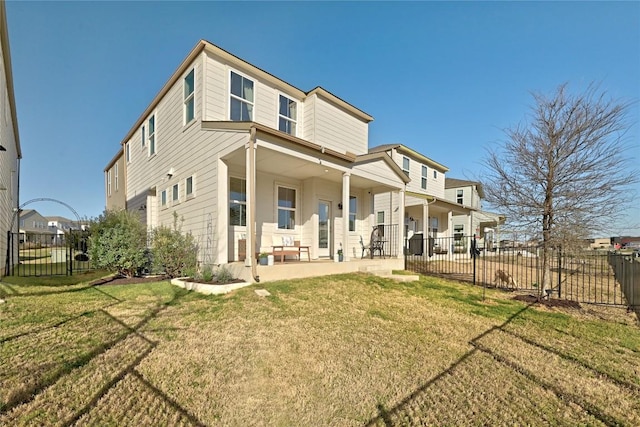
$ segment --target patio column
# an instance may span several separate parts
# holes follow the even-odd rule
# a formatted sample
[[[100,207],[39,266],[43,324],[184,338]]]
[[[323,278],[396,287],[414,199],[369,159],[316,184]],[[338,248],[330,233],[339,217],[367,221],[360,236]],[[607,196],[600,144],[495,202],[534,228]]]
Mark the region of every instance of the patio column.
[[[255,189],[256,185],[255,180],[255,128],[251,128],[251,132],[248,143],[245,145],[246,153],[246,227],[247,231],[246,240],[246,251],[245,266],[255,267],[256,263],[255,257],[256,245],[256,232],[255,213],[256,193]],[[252,272],[253,276],[256,276],[255,272]]]
[[[228,222],[229,183],[228,176],[228,168],[225,162],[218,156],[217,163],[217,205],[216,212],[221,213],[222,212],[226,214],[220,214],[214,216],[215,220],[214,230],[212,236],[205,236],[213,240],[213,254],[204,254],[204,258],[202,261],[206,264],[212,262],[211,255],[217,264],[226,264],[229,260],[228,242],[232,241],[235,246],[235,236],[228,236],[229,227]]]
[[[448,248],[451,254],[453,254],[453,241],[452,236],[453,238],[452,227],[452,217],[453,215],[451,210],[449,210],[447,214],[447,231],[446,236],[450,239],[447,239],[449,242],[450,247]]]
[[[397,244],[398,253],[398,257],[402,258],[404,255],[404,248],[405,228],[404,224],[405,210],[405,189],[401,189],[399,192],[398,210],[399,226],[399,238]]]
[[[423,223],[422,225],[423,239],[427,239],[428,237],[429,221],[429,205],[427,201],[424,201],[422,208]],[[425,248],[426,246],[426,241],[425,243]]]
[[[349,220],[350,180],[350,172],[344,172],[342,179],[342,204],[343,208],[342,212],[343,226],[342,232],[343,236],[342,240],[343,258],[345,262],[350,260],[349,253],[350,253],[349,246]]]

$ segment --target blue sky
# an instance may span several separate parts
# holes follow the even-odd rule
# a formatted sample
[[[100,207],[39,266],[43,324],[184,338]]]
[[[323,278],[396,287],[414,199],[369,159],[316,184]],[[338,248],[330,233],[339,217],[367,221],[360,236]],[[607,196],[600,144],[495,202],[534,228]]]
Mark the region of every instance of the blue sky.
[[[550,93],[563,83],[576,92],[595,80],[614,97],[636,102],[631,110],[630,155],[640,162],[640,2],[22,2],[10,1],[6,3],[23,160],[21,164],[21,202],[43,197],[54,198],[71,205],[81,216],[96,217],[105,205],[103,169],[119,149],[119,143],[147,105],[199,39],[205,39],[306,91],[319,85],[375,117],[370,126],[370,146],[394,142],[406,144],[449,168],[448,177],[474,179],[481,174],[485,148],[504,138],[504,129],[523,121],[531,104],[531,91]],[[603,234],[640,233],[640,184],[635,187],[636,208],[619,227]],[[28,206],[46,215],[72,216],[65,208],[54,203],[39,202]]]

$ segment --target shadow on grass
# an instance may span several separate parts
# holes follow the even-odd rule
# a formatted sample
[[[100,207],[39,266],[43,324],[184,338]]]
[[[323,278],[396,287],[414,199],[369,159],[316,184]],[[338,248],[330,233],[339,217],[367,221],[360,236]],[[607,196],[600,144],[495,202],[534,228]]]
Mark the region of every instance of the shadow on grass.
[[[35,384],[31,388],[11,397],[0,410],[0,414],[5,414],[17,406],[29,403],[39,394],[75,369],[83,367],[96,357],[106,352],[130,336],[134,334],[149,344],[148,348],[140,353],[125,369],[121,371],[103,386],[89,401],[85,406],[74,414],[71,420],[66,420],[65,425],[74,424],[83,416],[91,411],[105,394],[118,383],[128,374],[132,374],[137,378],[158,397],[193,424],[199,426],[205,425],[176,402],[144,379],[135,369],[157,345],[138,331],[167,308],[178,304],[188,291],[180,289],[176,291],[171,299],[155,307],[134,326],[130,326],[121,320],[106,312],[105,309],[119,304],[123,301],[108,294],[98,288],[94,289],[116,300],[112,303],[95,310],[87,311],[45,328],[40,328],[38,332],[46,329],[59,327],[72,320],[98,312],[107,316],[123,328],[124,332],[118,334],[111,340],[100,344],[91,351],[63,364],[62,368],[45,379]],[[38,331],[32,331],[21,335],[27,335]],[[13,340],[19,336],[8,338]]]
[[[568,392],[536,375],[536,371],[531,371],[509,360],[479,343],[483,338],[497,331],[506,333],[525,343],[539,348],[564,360],[570,361],[597,374],[601,378],[611,381],[619,386],[636,392],[640,391],[640,387],[613,377],[577,359],[573,356],[564,353],[507,330],[506,327],[517,318],[532,307],[536,303],[531,303],[512,315],[499,326],[495,326],[480,334],[468,342],[474,347],[463,355],[446,369],[415,390],[394,407],[387,409],[381,404],[377,405],[378,415],[366,422],[365,426],[373,426],[381,423],[387,427],[395,425],[393,419],[407,411],[424,400],[424,396],[430,388],[445,376],[454,375],[456,368],[476,353],[481,352],[490,355],[493,359],[526,378],[542,388],[551,392],[561,400],[578,406],[605,425],[619,425],[624,424],[624,420],[619,420],[607,414],[600,408],[580,396]]]

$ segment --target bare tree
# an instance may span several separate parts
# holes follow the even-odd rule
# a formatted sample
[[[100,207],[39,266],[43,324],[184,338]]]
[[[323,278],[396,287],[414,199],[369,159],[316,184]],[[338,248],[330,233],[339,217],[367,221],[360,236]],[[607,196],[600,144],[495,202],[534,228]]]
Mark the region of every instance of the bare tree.
[[[593,83],[582,94],[569,94],[565,83],[550,97],[535,93],[528,122],[506,130],[507,139],[497,150],[489,149],[485,161],[488,171],[484,184],[487,201],[506,214],[512,226],[518,227],[542,239],[543,265],[543,282],[538,291],[542,294],[550,285],[550,260],[554,249],[586,237],[595,230],[602,230],[618,219],[633,199],[630,186],[637,181],[636,174],[631,168],[630,146],[626,144],[625,136],[630,126],[627,117],[630,103],[611,99]]]

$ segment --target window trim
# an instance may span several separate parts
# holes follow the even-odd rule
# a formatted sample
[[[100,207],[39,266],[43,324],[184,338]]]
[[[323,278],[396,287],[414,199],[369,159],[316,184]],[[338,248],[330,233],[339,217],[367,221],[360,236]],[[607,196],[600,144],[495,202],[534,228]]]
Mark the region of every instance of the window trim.
[[[427,181],[428,171],[428,167],[424,165],[422,165],[421,174],[421,188],[424,190],[428,189],[427,188]]]
[[[357,219],[358,201],[358,197],[354,195],[350,195],[349,198],[349,232],[355,232],[357,229]],[[354,205],[355,207],[353,211],[351,209],[351,200],[355,200]],[[352,227],[352,223],[353,225],[353,230]]]
[[[403,156],[402,163],[402,169],[404,173],[408,176],[410,175],[410,158],[406,156]],[[406,162],[406,169],[405,166],[405,160]]]
[[[180,201],[179,184],[180,183],[176,183],[172,185],[171,190],[171,202],[176,204],[181,202]]]
[[[109,169],[107,173],[107,195],[110,196],[112,195],[111,176],[112,176],[111,169]]]
[[[126,143],[125,146],[125,157],[126,163],[131,163],[130,148],[130,143]]]
[[[275,215],[277,227],[277,230],[293,230],[295,231],[298,224],[299,217],[298,212],[299,202],[298,204],[299,191],[298,187],[289,184],[281,183],[276,183],[275,200],[275,206],[276,210]],[[295,204],[293,208],[285,207],[281,207],[279,204],[280,201],[279,196],[279,188],[289,189],[294,191],[294,204]],[[289,211],[294,213],[293,224],[293,228],[281,228],[279,220],[279,211],[281,210]]]
[[[464,190],[462,189],[457,189],[456,192],[456,200],[458,204],[463,204],[464,198]]]
[[[255,112],[254,111],[255,107],[256,91],[256,83],[254,79],[250,78],[246,75],[237,71],[230,69],[229,72],[229,85],[228,90],[229,98],[229,121],[253,121],[255,116]],[[253,99],[250,101],[243,98],[232,93],[232,77],[233,73],[237,75],[252,82],[252,87],[253,91],[252,96]],[[232,117],[232,105],[231,100],[232,98],[237,100],[242,103],[246,103],[252,107],[250,116],[248,120],[234,120]]]
[[[291,97],[282,93],[279,93],[278,100],[278,113],[277,124],[276,126],[278,130],[286,133],[293,136],[297,136],[298,122],[298,110],[299,102]],[[295,116],[294,118],[287,116],[281,114],[281,98],[284,98],[289,101],[295,103]],[[280,128],[280,120],[284,120],[293,126],[293,132],[288,132]]]
[[[183,125],[185,126],[189,124],[195,120],[195,97],[196,83],[195,66],[185,76],[183,80]],[[187,80],[190,75],[192,75],[193,82],[192,87],[192,91],[188,94],[186,94],[187,84]],[[192,107],[192,112],[193,116],[189,119],[187,118],[188,106],[190,103]]]
[[[195,178],[193,174],[185,179],[185,193],[187,200],[192,198],[195,197]],[[189,180],[191,180],[191,191],[189,191]]]
[[[228,220],[229,226],[240,227],[246,227],[246,215],[247,207],[246,209],[247,201],[246,178],[241,177],[231,175],[233,176],[229,176],[228,184],[229,192],[228,199],[229,203],[228,208]],[[234,179],[244,182],[244,195],[245,200],[231,199],[231,180]],[[231,217],[231,204],[236,204],[241,206],[239,220],[239,224],[232,224]],[[244,225],[242,220],[244,217]]]
[[[161,202],[161,207],[167,207],[167,191],[168,190],[164,189],[161,191],[160,204]]]
[[[119,176],[119,170],[118,163],[115,163],[114,166],[114,182],[115,192],[117,192],[119,188],[119,179],[118,174]]]
[[[147,135],[148,147],[148,156],[151,157],[157,153],[157,140],[156,136],[157,132],[157,122],[156,118],[157,116],[155,112],[148,116],[150,117],[147,120],[147,124],[149,128]],[[151,131],[151,123],[153,119],[153,131]]]

